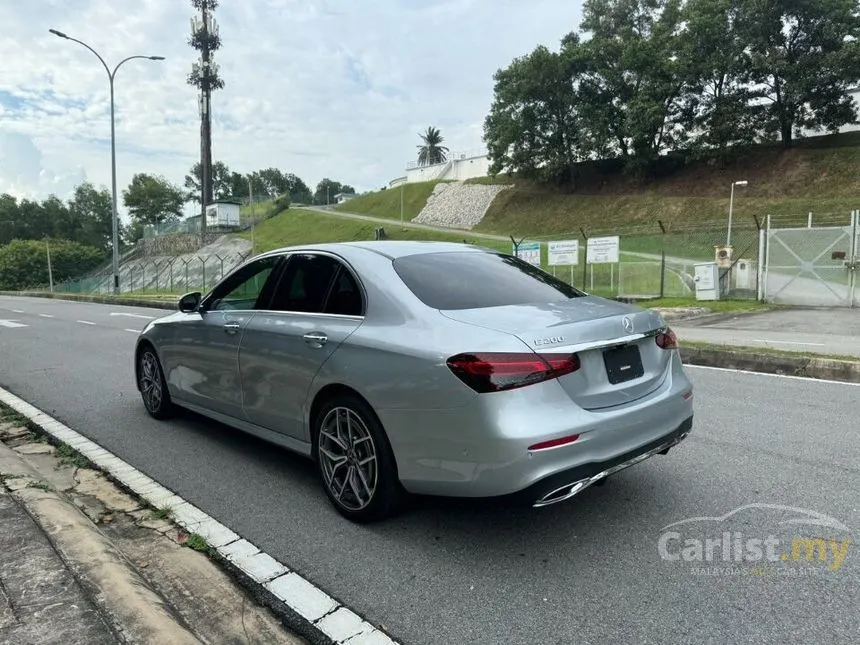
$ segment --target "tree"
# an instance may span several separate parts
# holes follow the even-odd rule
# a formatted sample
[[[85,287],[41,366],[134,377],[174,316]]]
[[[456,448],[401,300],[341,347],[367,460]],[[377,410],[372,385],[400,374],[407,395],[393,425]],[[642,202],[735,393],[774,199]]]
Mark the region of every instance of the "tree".
[[[860,21],[856,0],[781,0],[777,2],[764,2],[760,0],[743,0],[745,37],[751,49],[751,79],[765,96],[765,106],[760,119],[760,127],[765,135],[778,135],[786,148],[791,147],[795,135],[802,129],[837,131],[840,126],[856,122],[856,111],[847,90],[860,80]]]
[[[84,245],[106,250],[112,245],[112,200],[111,193],[106,189],[96,189],[90,182],[84,182],[76,187],[72,198],[68,204],[68,220],[59,228],[54,230],[54,234],[59,237],[77,241]],[[48,211],[48,205],[42,206]],[[122,235],[119,242],[122,243]]]
[[[333,203],[336,195],[340,193],[355,194],[355,189],[351,186],[332,180],[328,178],[324,178],[317,185],[313,198],[315,204],[328,204]]]
[[[580,116],[577,111],[577,88],[582,72],[582,58],[579,51],[577,42],[568,42],[561,53],[550,52],[546,47],[540,46],[527,56],[514,60],[508,68],[497,71],[494,77],[494,100],[484,124],[484,136],[491,162],[490,173],[495,174],[505,170],[544,180],[571,180],[575,162],[583,157],[586,151],[583,145]]]
[[[49,284],[49,279],[46,243],[44,239],[34,240],[22,240],[18,239],[0,247],[0,290],[18,290],[43,286]],[[94,269],[105,260],[105,254],[103,250],[82,245],[76,242],[61,240],[50,240],[51,268],[54,281],[59,282],[78,277]]]
[[[182,207],[187,198],[181,190],[162,177],[139,173],[134,175],[128,188],[123,191],[123,200],[125,205],[129,210],[132,220],[132,239],[136,241],[142,236],[143,227],[161,224],[179,219],[182,215]]]
[[[626,160],[628,168],[641,171],[664,151],[673,149],[683,142],[684,131],[681,126],[682,94],[684,86],[683,63],[679,54],[682,27],[681,0],[585,0],[582,29],[591,35],[583,46],[589,66],[581,84],[580,99],[584,104],[581,112],[589,117],[583,122],[595,142],[601,143],[608,153],[620,156]],[[578,40],[569,36],[566,41],[569,48]]]
[[[424,166],[443,163],[447,160],[448,148],[441,145],[444,141],[439,129],[429,126],[425,132],[419,135],[423,143],[418,146],[419,151],[418,158],[419,165]]]
[[[248,178],[240,173],[231,170],[229,178],[229,196],[237,200],[249,198],[249,193]]]
[[[288,172],[285,176],[287,192],[289,192],[292,202],[303,203],[303,204],[312,203],[313,199],[313,193],[307,184],[300,178],[296,175]],[[345,187],[349,190],[343,192],[355,192],[348,186]]]
[[[225,163],[218,161],[212,165],[212,192],[214,200],[221,200],[238,197],[234,192],[233,174]],[[192,167],[189,173],[184,178],[184,187],[187,191],[186,201],[195,202],[200,200],[202,188],[202,176],[201,165],[198,161]],[[244,195],[247,196],[247,185],[244,189]]]
[[[693,136],[694,152],[700,155],[716,153],[721,162],[726,160],[730,150],[736,155],[756,140],[761,109],[758,100],[762,94],[750,87],[751,64],[744,27],[746,16],[742,5],[736,0],[689,0],[683,12],[687,26],[682,38],[682,60],[686,62],[686,86],[683,125]]]

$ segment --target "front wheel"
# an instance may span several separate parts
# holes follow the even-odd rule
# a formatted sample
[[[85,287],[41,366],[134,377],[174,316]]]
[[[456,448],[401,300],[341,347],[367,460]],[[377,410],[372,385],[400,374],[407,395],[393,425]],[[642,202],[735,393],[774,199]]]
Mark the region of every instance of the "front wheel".
[[[175,408],[171,400],[166,384],[160,362],[152,346],[147,346],[139,353],[137,368],[138,388],[141,394],[145,408],[152,417],[160,420],[171,417],[175,412]]]
[[[397,514],[402,508],[406,495],[398,479],[395,460],[383,428],[370,407],[357,397],[345,395],[336,397],[326,403],[316,418],[314,430],[315,444],[314,455],[326,494],[340,514],[352,521],[361,523],[381,520]]]

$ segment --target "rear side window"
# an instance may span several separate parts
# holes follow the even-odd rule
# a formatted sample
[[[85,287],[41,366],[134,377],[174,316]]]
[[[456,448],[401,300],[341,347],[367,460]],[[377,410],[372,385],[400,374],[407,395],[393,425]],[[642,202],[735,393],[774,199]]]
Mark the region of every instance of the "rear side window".
[[[393,261],[395,270],[406,285],[423,303],[434,309],[454,310],[561,301],[587,295],[564,282],[518,258],[497,253],[447,252],[406,256]]]

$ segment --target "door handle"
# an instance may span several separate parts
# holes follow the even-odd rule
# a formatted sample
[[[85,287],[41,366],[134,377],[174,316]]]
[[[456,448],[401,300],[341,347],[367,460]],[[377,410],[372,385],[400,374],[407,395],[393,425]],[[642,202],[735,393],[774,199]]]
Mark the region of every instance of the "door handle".
[[[240,323],[236,322],[228,322],[223,325],[223,328],[226,333],[231,335],[236,333],[241,327]]]
[[[316,332],[304,334],[303,339],[309,344],[325,345],[327,341],[327,336],[324,334]]]

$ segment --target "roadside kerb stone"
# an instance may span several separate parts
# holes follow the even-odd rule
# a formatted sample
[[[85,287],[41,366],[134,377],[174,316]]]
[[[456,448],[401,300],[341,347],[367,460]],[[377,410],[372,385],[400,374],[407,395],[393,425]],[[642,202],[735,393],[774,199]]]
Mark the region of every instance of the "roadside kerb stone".
[[[176,310],[179,297],[169,301],[165,300],[138,298],[126,298],[118,297],[69,294],[54,294],[43,292],[24,291],[20,292],[0,291],[0,295],[19,297],[34,297],[100,304],[121,305],[132,307],[152,308],[168,311]]]
[[[374,631],[362,633],[344,642],[343,645],[393,645],[394,642],[389,637],[379,630],[374,629]]]
[[[207,544],[216,549],[231,543],[239,539],[239,535],[234,532],[212,518],[208,518],[200,523],[197,527],[195,531],[199,536],[205,540]]]
[[[219,554],[230,562],[235,564],[237,560],[248,558],[260,552],[261,550],[243,538],[224,546],[216,548]]]
[[[363,620],[356,614],[345,607],[341,607],[336,610],[326,615],[317,622],[317,626],[321,631],[334,640],[339,642],[348,640],[362,634],[367,634],[375,630],[373,626]]]
[[[233,562],[237,567],[253,579],[256,583],[263,584],[289,571],[286,567],[267,554],[260,552],[253,555],[236,558]]]
[[[773,374],[804,377],[843,382],[860,382],[860,361],[848,361],[822,357],[794,356],[758,353],[753,350],[736,350],[709,348],[686,347],[682,345],[680,349],[682,361],[687,364],[740,370]]]

